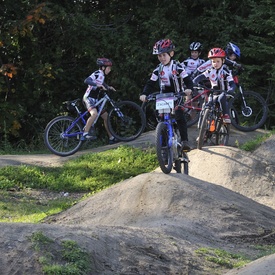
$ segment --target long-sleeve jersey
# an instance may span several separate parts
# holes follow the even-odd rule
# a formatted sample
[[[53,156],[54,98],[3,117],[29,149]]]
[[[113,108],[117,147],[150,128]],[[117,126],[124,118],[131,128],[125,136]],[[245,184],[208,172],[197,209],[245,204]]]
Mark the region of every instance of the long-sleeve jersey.
[[[238,75],[240,73],[240,69],[237,67],[240,67],[240,64],[227,58],[226,59],[224,64],[228,66],[228,67],[232,72],[233,76]],[[193,73],[193,77],[194,77],[212,67],[212,63],[210,59],[204,63],[196,68],[196,69]],[[238,69],[235,69],[236,68]]]
[[[109,86],[103,81],[105,80],[105,76],[103,71],[102,70],[98,70],[94,72],[89,76],[84,81],[85,84],[89,85],[83,97],[84,100],[88,98],[88,97],[97,98],[100,92],[100,89],[96,86],[98,85],[102,85],[107,88]]]
[[[204,60],[199,58],[195,59],[191,58],[193,57],[189,57],[180,64],[184,65],[184,67],[188,75],[192,75],[193,72],[206,61]]]
[[[209,80],[212,88],[216,87],[220,90],[224,90],[229,91],[227,90],[234,91],[236,87],[236,86],[231,72],[226,65],[224,65],[219,69],[214,69],[211,65],[211,68],[205,71],[197,76],[193,79],[193,83],[197,84],[202,81],[205,80]]]
[[[172,61],[167,65],[159,64],[153,72],[150,79],[147,82],[143,90],[142,94],[147,95],[160,90],[161,85],[163,85],[163,92],[182,92],[183,88],[182,81],[183,81],[187,89],[193,89],[193,83],[190,77],[187,73],[182,65],[178,62],[174,60],[170,60]]]

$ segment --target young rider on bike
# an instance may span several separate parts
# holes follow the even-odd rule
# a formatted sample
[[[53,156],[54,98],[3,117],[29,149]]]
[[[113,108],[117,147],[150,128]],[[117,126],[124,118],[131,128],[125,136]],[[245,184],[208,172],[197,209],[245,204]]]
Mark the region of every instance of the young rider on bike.
[[[172,92],[182,92],[182,85],[181,80],[183,80],[185,85],[187,89],[184,91],[186,95],[190,95],[192,93],[193,85],[192,81],[181,64],[173,59],[175,49],[174,45],[170,39],[163,39],[156,42],[153,48],[153,54],[158,56],[158,59],[160,63],[153,72],[150,79],[147,82],[140,97],[140,101],[146,101],[146,96],[153,92],[161,90],[165,93]],[[183,106],[179,105],[175,107],[175,117],[179,130],[181,136],[182,144],[182,149],[186,150],[190,150],[190,145],[189,147],[188,140],[187,125],[184,114],[184,110]]]
[[[227,65],[232,72],[232,76],[239,75],[242,70],[243,70],[242,65],[236,62],[235,60],[241,57],[241,52],[238,46],[230,42],[229,42],[226,47],[225,49],[226,55],[225,61],[225,65]],[[212,65],[211,60],[209,60],[197,67],[193,73],[193,77],[194,77],[203,72],[211,68]]]
[[[224,63],[225,63],[226,54],[224,50],[220,48],[213,48],[208,52],[208,57],[211,61],[211,68],[207,70],[193,79],[193,83],[197,84],[204,80],[209,80],[212,88],[219,90],[234,91],[236,87],[231,71],[228,68]],[[223,122],[230,124],[231,120],[229,115],[228,103],[225,92],[215,96],[214,99],[215,101],[217,99],[222,109],[223,115]]]
[[[81,139],[82,140],[90,139],[94,139],[95,137],[94,135],[90,135],[89,132],[97,116],[97,108],[94,106],[98,100],[99,95],[101,90],[111,90],[116,91],[112,86],[108,86],[104,81],[106,76],[110,73],[112,65],[111,59],[103,58],[97,58],[97,64],[99,67],[99,69],[91,74],[91,75],[84,80],[84,83],[88,85],[88,87],[83,97],[83,101],[85,105],[91,116],[88,118],[83,135]],[[107,120],[108,114],[106,110],[102,110],[101,116],[103,119],[105,128],[109,137],[109,144],[113,144],[113,143],[117,142],[110,132],[107,125]]]
[[[185,60],[182,63],[188,75],[189,75],[192,77],[193,72],[203,63],[205,62],[205,60],[200,58],[199,58],[201,54],[202,48],[202,44],[199,42],[192,42],[189,47],[190,51],[190,57],[189,57]]]

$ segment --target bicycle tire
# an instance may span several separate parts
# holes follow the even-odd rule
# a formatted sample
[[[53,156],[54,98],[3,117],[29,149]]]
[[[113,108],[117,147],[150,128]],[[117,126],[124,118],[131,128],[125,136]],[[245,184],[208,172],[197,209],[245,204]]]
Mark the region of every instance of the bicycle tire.
[[[146,121],[146,129],[149,130],[155,130],[157,126],[158,122],[158,113],[155,108],[156,102],[151,100],[152,101],[147,101],[142,103],[141,107],[145,115]]]
[[[215,138],[215,145],[220,145],[227,146],[229,141],[230,125],[231,124],[223,124],[223,122],[219,119],[216,124],[216,129],[214,134],[213,135]]]
[[[110,110],[108,116],[108,121],[107,119],[108,127],[110,132],[117,140],[124,141],[130,141],[135,139],[141,135],[145,128],[146,120],[145,115],[143,111],[139,105],[133,102],[129,101],[122,101],[117,103],[116,103],[115,107]]]
[[[161,169],[163,173],[168,174],[171,172],[173,165],[173,152],[172,147],[169,147],[169,136],[167,124],[163,123],[165,122],[159,122],[156,128],[156,137],[155,135],[156,148],[157,158]]]
[[[187,126],[188,128],[196,124],[199,120],[201,110],[189,109],[188,111],[184,113],[185,118],[187,123]],[[203,102],[204,102],[202,98],[200,96],[197,100],[197,104],[198,103],[196,107],[202,108]]]
[[[241,131],[246,132],[253,131],[263,126],[268,116],[268,107],[266,102],[264,98],[259,94],[255,92],[251,91],[243,92],[247,107],[245,110],[242,101],[241,93],[239,93],[233,98],[229,100],[229,106],[231,121],[232,125],[237,129]]]
[[[205,108],[202,120],[200,126],[198,141],[197,145],[197,149],[199,149],[201,150],[204,144],[205,140],[207,136],[208,121],[209,121],[210,110]]]
[[[174,161],[174,168],[177,174],[178,173],[182,173],[188,175],[189,173],[189,168],[188,161],[183,161],[180,159],[178,159]],[[187,159],[186,153],[184,152],[183,151],[183,156],[181,156],[185,159]]]
[[[71,137],[63,137],[63,134],[73,122],[75,119],[69,116],[58,116],[49,122],[46,127],[44,133],[44,142],[47,148],[53,153],[59,156],[65,157],[73,154],[77,152],[80,148],[82,144],[81,137],[80,135],[76,135]],[[70,133],[78,132],[82,132],[82,128],[77,122],[70,131]]]

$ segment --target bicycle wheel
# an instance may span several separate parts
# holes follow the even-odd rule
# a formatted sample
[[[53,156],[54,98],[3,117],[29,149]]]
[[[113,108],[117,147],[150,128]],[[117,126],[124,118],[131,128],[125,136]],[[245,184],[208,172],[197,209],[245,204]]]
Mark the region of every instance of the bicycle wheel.
[[[144,131],[146,122],[145,115],[143,111],[139,105],[133,102],[129,101],[122,101],[117,103],[115,107],[111,109],[108,115],[108,126],[111,133],[115,138],[121,141],[130,141],[136,139]]]
[[[65,157],[73,154],[78,151],[82,144],[82,141],[80,140],[82,131],[82,127],[77,123],[72,126],[75,119],[71,117],[67,116],[59,116],[50,121],[47,125],[44,132],[44,142],[48,149],[53,153],[59,156]],[[73,127],[67,132],[67,131],[70,126]],[[70,136],[64,135],[65,132]]]
[[[197,146],[198,149],[202,149],[202,147],[207,140],[207,135],[209,122],[211,121],[209,117],[210,115],[210,111],[209,109],[205,109],[203,115],[202,120],[200,126],[198,141]]]
[[[239,93],[233,98],[229,102],[229,106],[231,121],[232,125],[237,129],[244,132],[253,131],[263,126],[267,118],[268,114],[268,108],[266,103],[263,97],[259,94],[255,92],[251,91],[244,91],[243,94],[245,99],[246,107],[243,103],[241,93]]]
[[[189,161],[186,153],[184,152],[183,151],[182,159],[178,159],[174,161],[174,166],[175,164],[174,168],[177,173],[183,173],[187,175],[188,175],[189,171],[189,167],[188,165]]]
[[[229,141],[230,124],[223,124],[223,122],[219,119],[216,126],[216,129],[213,135],[212,136],[212,141],[214,138],[215,145],[222,145],[227,146]]]
[[[155,101],[148,101],[142,103],[141,107],[145,115],[146,119],[146,128],[149,130],[155,130],[158,123],[158,114],[156,109],[155,108]]]
[[[200,96],[196,101],[192,102],[192,105],[196,108],[200,108],[199,110],[195,109],[188,109],[188,111],[184,113],[187,124],[187,127],[190,127],[197,123],[199,119],[202,106],[203,102],[203,100]]]
[[[163,173],[168,174],[171,172],[173,164],[173,154],[172,147],[169,147],[169,136],[168,129],[166,124],[162,122],[161,122],[157,124],[156,133],[156,149],[157,157],[160,167],[163,172]]]

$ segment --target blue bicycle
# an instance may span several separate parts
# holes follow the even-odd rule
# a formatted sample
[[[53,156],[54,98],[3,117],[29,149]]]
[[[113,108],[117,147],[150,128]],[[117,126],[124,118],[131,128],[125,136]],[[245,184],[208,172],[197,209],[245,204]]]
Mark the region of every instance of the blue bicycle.
[[[50,121],[47,125],[44,132],[44,140],[45,144],[50,151],[55,154],[63,157],[71,155],[77,152],[85,141],[82,141],[81,139],[89,114],[88,110],[83,112],[80,110],[79,103],[82,99],[77,99],[75,100],[65,102],[67,109],[76,113],[77,117],[65,116],[59,116]],[[120,141],[130,141],[135,139],[144,131],[146,123],[146,119],[143,111],[139,105],[131,101],[121,101],[117,102],[111,99],[106,91],[103,91],[103,96],[95,105],[98,109],[98,114],[93,125],[94,127],[107,102],[111,103],[111,107],[108,111],[108,117],[107,121],[109,130],[116,139]]]
[[[156,128],[156,146],[157,158],[161,169],[165,174],[169,174],[171,172],[172,168],[176,170],[177,173],[183,173],[188,175],[188,168],[189,160],[187,155],[187,151],[182,150],[180,134],[173,113],[175,101],[176,101],[182,98],[183,94],[167,93],[160,93],[156,95],[156,109],[159,115],[159,121]]]

